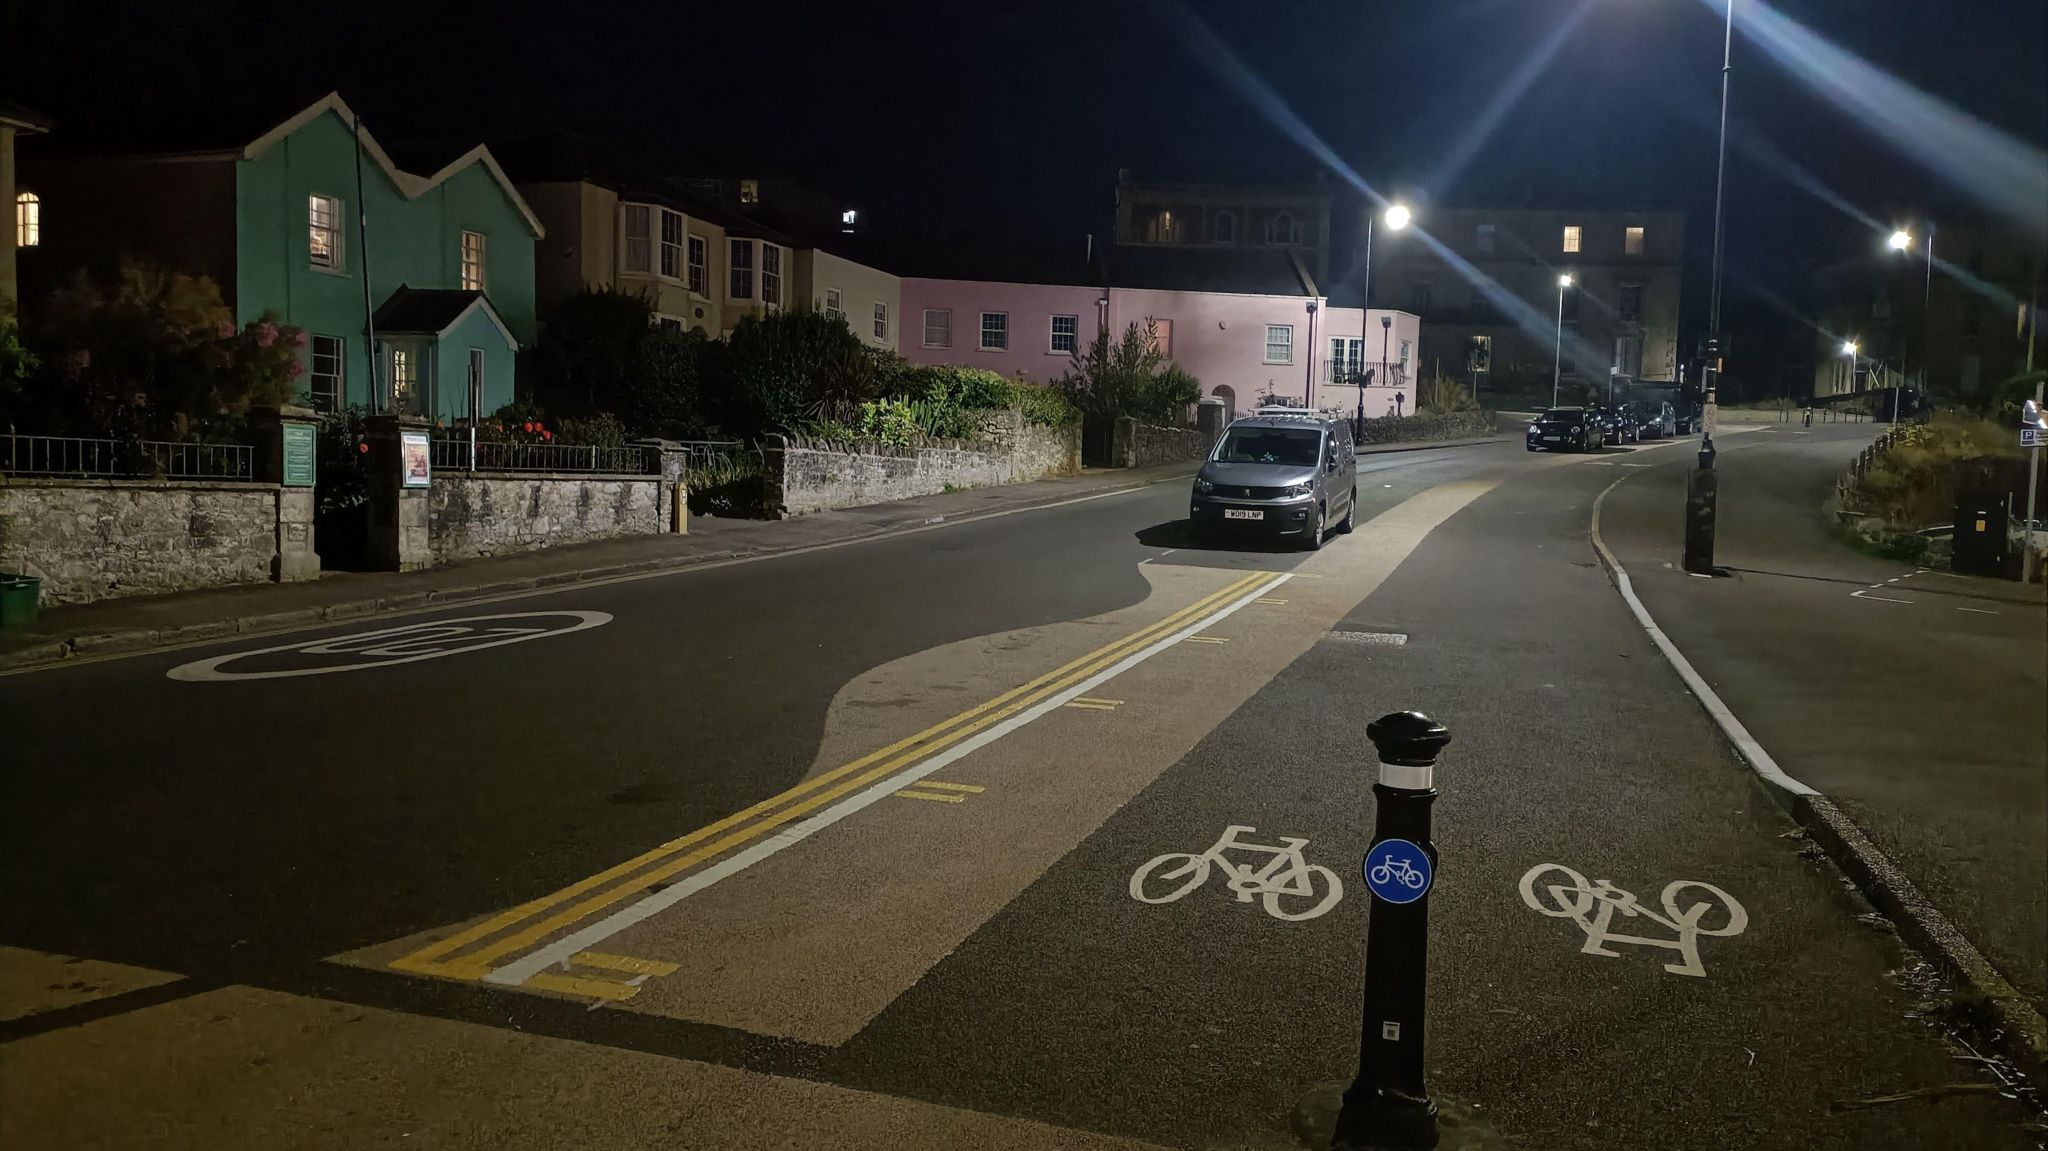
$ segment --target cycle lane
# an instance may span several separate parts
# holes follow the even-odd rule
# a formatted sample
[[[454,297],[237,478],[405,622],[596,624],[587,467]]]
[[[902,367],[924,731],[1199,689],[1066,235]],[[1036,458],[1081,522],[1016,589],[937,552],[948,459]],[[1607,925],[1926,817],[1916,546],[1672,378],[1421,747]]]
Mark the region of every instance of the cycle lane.
[[[1491,492],[1437,531],[1335,630],[1355,635],[1406,634],[1406,644],[1325,638],[1300,657],[834,1055],[834,1080],[1190,1147],[1289,1146],[1288,1112],[1311,1085],[1347,1077],[1355,1066],[1365,895],[1357,864],[1372,819],[1363,721],[1389,709],[1423,706],[1457,735],[1439,768],[1428,1064],[1434,1089],[1482,1107],[1513,1146],[1553,1147],[2003,1148],[2031,1146],[2024,1112],[1989,1092],[1935,1031],[1912,1018],[1922,993],[1896,974],[1904,957],[1826,861],[1808,857],[1793,827],[1716,734],[1615,598],[1585,542],[1586,509],[1606,469],[1550,470]],[[1302,858],[1342,879],[1344,896],[1325,915],[1287,921],[1231,893],[1220,870],[1173,902],[1147,903],[1131,897],[1133,873],[1169,853],[1204,853],[1231,827],[1261,846],[1305,839]],[[1697,977],[1665,970],[1683,951],[1614,941],[1587,955],[1588,938],[1547,889],[1563,872],[1531,885],[1552,915],[1531,908],[1520,891],[1529,871],[1546,863],[1629,892],[1645,908],[1677,920],[1696,902],[1711,902],[1697,940]],[[1659,898],[1675,880],[1714,885],[1740,905],[1747,922],[1734,934],[1730,914],[1700,887],[1679,888],[1675,916]],[[1618,916],[1613,932],[1670,939],[1648,916]]]

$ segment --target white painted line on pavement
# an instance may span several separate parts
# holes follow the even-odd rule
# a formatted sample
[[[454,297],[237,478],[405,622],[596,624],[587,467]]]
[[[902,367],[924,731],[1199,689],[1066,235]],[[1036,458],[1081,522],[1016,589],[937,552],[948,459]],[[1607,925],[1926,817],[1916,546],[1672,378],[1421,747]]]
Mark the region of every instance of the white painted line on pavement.
[[[1871,590],[1882,585],[1873,585],[1873,589],[1865,589],[1850,593],[1850,597],[1889,603],[1910,604],[1916,602],[1906,599],[1874,595],[1870,594]]]
[[[1997,615],[1998,612],[1990,610],[1965,607],[1956,607],[1957,611],[1976,614]]]
[[[1287,582],[1291,575],[1281,572],[1243,596],[1147,646],[1094,675],[884,780],[797,824],[786,826],[765,840],[651,894],[597,922],[483,976],[485,982],[515,987],[566,957],[585,950],[649,918],[689,896],[755,864],[941,770],[955,762],[1054,711],[1238,611]]]
[[[1634,615],[1697,699],[1755,771],[1767,781],[1795,795],[1820,795],[1818,791],[1787,774],[1751,734],[1661,629],[1634,592],[1626,570],[1605,544],[1600,529],[1600,519],[1605,497],[1630,476],[1624,475],[1604,489],[1594,502],[1591,525],[1591,539],[1597,551],[1614,575],[1617,587]]]

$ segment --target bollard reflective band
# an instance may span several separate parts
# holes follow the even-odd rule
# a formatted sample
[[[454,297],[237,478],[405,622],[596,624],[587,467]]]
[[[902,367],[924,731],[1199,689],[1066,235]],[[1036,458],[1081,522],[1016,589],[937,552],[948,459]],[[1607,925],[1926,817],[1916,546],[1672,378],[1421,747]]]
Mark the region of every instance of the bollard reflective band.
[[[1391,763],[1383,760],[1380,764],[1379,781],[1382,785],[1403,790],[1422,791],[1433,789],[1434,764],[1403,764]]]

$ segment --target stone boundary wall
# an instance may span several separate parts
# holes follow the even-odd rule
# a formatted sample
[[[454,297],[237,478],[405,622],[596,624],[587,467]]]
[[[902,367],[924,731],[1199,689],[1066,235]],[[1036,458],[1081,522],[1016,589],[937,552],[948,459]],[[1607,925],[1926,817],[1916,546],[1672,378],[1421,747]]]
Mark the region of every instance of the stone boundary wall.
[[[1491,435],[1496,431],[1493,414],[1485,410],[1463,412],[1365,419],[1361,434],[1357,438],[1359,444],[1364,445],[1445,440]]]
[[[773,512],[784,517],[888,502],[954,490],[1025,483],[1054,476],[1079,474],[1080,466],[1080,427],[1053,429],[1026,423],[1012,413],[1009,419],[996,422],[994,441],[983,444],[946,443],[897,448],[876,443],[816,441],[797,436],[770,436],[763,478]]]
[[[278,553],[280,485],[253,482],[0,478],[0,569],[40,577],[40,603],[54,605],[272,580]]]
[[[1112,446],[1112,460],[1120,467],[1150,467],[1182,462],[1193,462],[1205,459],[1215,444],[1219,433],[1189,428],[1173,428],[1144,425],[1129,417],[1117,419]]]
[[[666,531],[661,476],[586,473],[436,470],[432,476],[428,505],[429,546],[434,563],[529,551],[549,547]]]

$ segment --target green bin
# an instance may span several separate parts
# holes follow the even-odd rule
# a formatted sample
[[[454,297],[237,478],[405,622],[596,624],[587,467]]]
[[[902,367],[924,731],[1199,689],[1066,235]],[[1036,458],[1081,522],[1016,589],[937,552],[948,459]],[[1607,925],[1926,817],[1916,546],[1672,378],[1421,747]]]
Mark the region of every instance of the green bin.
[[[40,581],[37,577],[13,573],[0,572],[0,628],[24,628],[32,625],[37,620]]]

